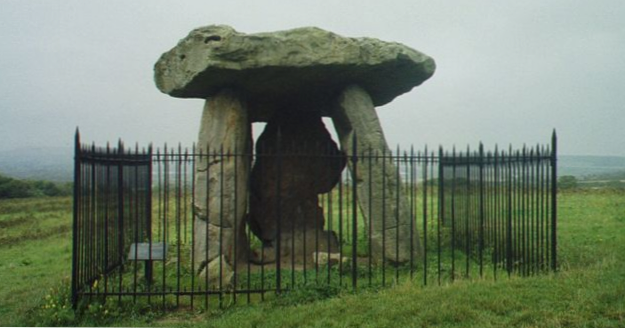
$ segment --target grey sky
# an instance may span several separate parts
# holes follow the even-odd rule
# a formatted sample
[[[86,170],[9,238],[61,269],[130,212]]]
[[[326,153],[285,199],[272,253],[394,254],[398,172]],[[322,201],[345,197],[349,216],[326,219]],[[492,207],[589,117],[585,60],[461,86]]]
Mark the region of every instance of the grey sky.
[[[432,56],[437,61],[437,71],[430,80],[378,110],[389,144],[424,146],[476,145],[481,139],[487,147],[547,143],[554,127],[558,131],[561,155],[625,155],[625,0],[561,0],[487,1],[483,0],[435,1],[412,0],[358,1],[239,1],[170,1],[0,0],[0,150],[22,147],[71,147],[74,128],[79,125],[84,139],[101,143],[122,138],[128,142],[190,145],[196,139],[203,100],[172,98],[159,92],[153,84],[153,65],[161,54],[172,47],[193,28],[213,24],[227,24],[244,33],[279,30],[303,26],[317,26],[351,38],[364,36],[400,42]]]

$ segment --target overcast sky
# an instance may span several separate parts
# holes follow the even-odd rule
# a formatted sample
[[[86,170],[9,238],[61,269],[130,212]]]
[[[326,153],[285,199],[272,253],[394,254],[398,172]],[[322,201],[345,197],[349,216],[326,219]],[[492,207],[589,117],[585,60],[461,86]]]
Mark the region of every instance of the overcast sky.
[[[162,53],[170,49],[193,28],[213,24],[227,24],[244,33],[266,32],[305,26],[316,26],[349,37],[370,37],[399,42],[430,55],[437,62],[437,70],[431,79],[378,110],[389,145],[424,147],[476,145],[482,139],[486,147],[548,143],[553,129],[558,129],[560,153],[570,155],[625,155],[625,0],[548,0],[499,1],[471,0],[446,1],[418,0],[303,1],[285,0],[274,1],[208,0],[187,1],[127,0],[110,1],[62,0],[0,0],[0,150],[27,147],[71,147],[75,127],[79,127],[84,140],[100,144],[122,138],[127,142],[192,145],[197,136],[203,100],[173,98],[159,92],[153,83],[153,65]]]

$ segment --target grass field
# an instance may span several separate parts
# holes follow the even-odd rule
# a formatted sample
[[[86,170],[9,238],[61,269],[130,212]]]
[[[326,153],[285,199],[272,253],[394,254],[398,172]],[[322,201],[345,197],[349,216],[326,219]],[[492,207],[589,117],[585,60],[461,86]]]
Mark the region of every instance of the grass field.
[[[597,190],[579,190],[559,194],[559,255],[560,269],[558,273],[523,278],[517,277],[505,278],[493,283],[491,279],[454,282],[440,287],[407,282],[378,291],[366,290],[357,292],[329,290],[299,291],[258,304],[201,312],[185,309],[164,313],[137,308],[115,309],[112,303],[102,306],[96,303],[76,317],[67,307],[67,291],[71,259],[71,198],[44,198],[6,201],[0,201],[0,326],[40,325],[155,326],[222,327],[514,327],[625,327],[625,193],[621,191]]]
[[[71,257],[71,197],[62,198],[43,198],[8,200],[0,200],[0,280],[2,284],[0,288],[0,326],[25,325],[33,310],[38,308],[52,287],[58,287],[62,280],[69,280]]]

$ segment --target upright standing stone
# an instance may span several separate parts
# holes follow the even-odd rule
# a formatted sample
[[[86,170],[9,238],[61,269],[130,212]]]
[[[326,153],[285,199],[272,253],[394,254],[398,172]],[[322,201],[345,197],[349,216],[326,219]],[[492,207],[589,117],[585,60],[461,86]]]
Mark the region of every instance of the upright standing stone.
[[[410,232],[416,232],[405,197],[402,192],[403,188],[396,188],[402,182],[398,180],[396,164],[388,159],[381,158],[377,160],[358,162],[357,176],[353,176],[353,180],[357,184],[358,200],[366,224],[371,224],[372,233],[371,237],[373,257],[379,259],[383,258],[393,262],[402,263],[410,260],[412,254],[417,256],[420,252],[420,244],[418,234]],[[358,86],[353,85],[346,88],[339,97],[333,111],[332,118],[343,150],[350,156],[354,153],[353,140],[355,134],[358,155],[364,154],[365,158],[369,156],[379,156],[390,154],[372,99],[366,91]],[[348,161],[353,174],[353,163]]]
[[[209,276],[219,275],[219,270],[223,271],[225,266],[231,266],[246,259],[248,244],[244,229],[243,219],[247,209],[247,199],[250,168],[251,141],[251,128],[245,103],[234,91],[224,89],[206,101],[201,122],[198,144],[198,151],[203,155],[196,160],[194,200],[194,259],[196,272],[202,272],[206,268],[218,268],[216,273],[208,272]],[[220,265],[211,264],[211,261],[221,261]]]
[[[324,231],[325,220],[323,210],[320,206],[319,195],[330,192],[339,181],[345,165],[345,156],[338,148],[323,124],[321,115],[314,113],[302,113],[297,115],[287,113],[269,121],[256,144],[256,159],[251,175],[250,207],[248,221],[251,231],[262,240],[265,249],[260,260],[267,263],[276,259],[276,246],[280,245],[279,253],[281,258],[286,258],[300,263],[308,259],[313,252],[338,252],[339,244],[334,231]]]

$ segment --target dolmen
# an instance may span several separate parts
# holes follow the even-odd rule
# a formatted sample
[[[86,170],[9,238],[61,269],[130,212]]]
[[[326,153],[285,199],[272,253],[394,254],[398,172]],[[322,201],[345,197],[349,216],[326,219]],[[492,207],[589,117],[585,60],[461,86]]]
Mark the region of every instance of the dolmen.
[[[390,154],[375,108],[386,104],[430,78],[435,70],[435,60],[402,44],[369,38],[347,38],[312,26],[269,33],[245,34],[223,25],[212,25],[193,30],[173,48],[161,56],[154,67],[156,87],[172,97],[205,99],[196,151],[203,154],[196,162],[193,198],[194,231],[193,250],[195,269],[198,274],[229,280],[235,266],[250,261],[260,263],[279,261],[310,262],[311,254],[338,253],[339,241],[334,231],[324,230],[325,218],[319,203],[319,195],[330,192],[342,180],[342,172],[347,165],[356,184],[358,207],[369,232],[373,258],[399,264],[419,255],[421,248],[410,213],[391,162],[361,161],[355,171],[349,158],[357,148],[358,155]],[[250,129],[253,122],[266,122],[264,130],[254,146]],[[263,244],[260,252],[250,250],[246,226]],[[321,118],[331,117],[340,145],[334,143]]]

